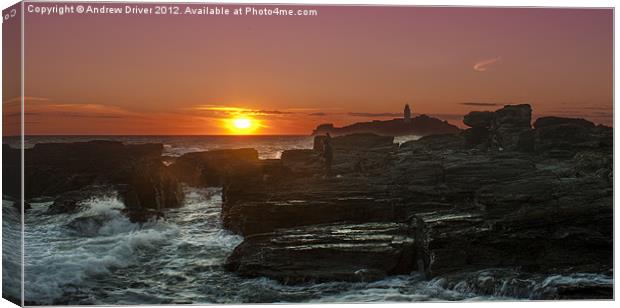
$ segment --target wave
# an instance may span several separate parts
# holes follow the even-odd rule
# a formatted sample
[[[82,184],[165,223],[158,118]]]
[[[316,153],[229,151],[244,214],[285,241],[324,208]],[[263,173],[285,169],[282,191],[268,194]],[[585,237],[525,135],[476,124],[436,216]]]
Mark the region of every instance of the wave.
[[[166,224],[147,224],[142,226],[130,222],[120,211],[125,206],[115,197],[103,197],[85,201],[81,211],[73,215],[61,214],[49,224],[42,224],[36,221],[37,215],[33,215],[33,219],[26,222],[25,273],[25,299],[45,304],[54,304],[65,292],[65,286],[80,285],[87,279],[109,274],[117,269],[139,264],[139,258],[160,246],[178,233],[178,227]],[[71,221],[66,225],[52,222]],[[67,228],[74,232],[66,232]]]

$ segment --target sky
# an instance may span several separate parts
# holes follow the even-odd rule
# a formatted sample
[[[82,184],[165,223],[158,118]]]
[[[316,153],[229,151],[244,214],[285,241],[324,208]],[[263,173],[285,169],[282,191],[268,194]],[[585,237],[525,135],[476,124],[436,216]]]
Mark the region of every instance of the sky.
[[[338,126],[361,121],[384,120],[402,116],[404,104],[409,103],[414,114],[433,115],[463,128],[462,116],[471,110],[496,110],[507,104],[530,103],[536,117],[550,115],[586,118],[597,123],[612,125],[613,119],[613,11],[603,9],[373,7],[306,6],[302,9],[317,9],[319,16],[293,16],[95,15],[91,14],[41,15],[29,12],[25,16],[25,108],[26,135],[76,134],[129,135],[195,135],[240,133],[230,128],[231,119],[242,117],[253,119],[253,134],[310,134],[318,124],[333,123]],[[278,6],[298,10],[299,6]]]

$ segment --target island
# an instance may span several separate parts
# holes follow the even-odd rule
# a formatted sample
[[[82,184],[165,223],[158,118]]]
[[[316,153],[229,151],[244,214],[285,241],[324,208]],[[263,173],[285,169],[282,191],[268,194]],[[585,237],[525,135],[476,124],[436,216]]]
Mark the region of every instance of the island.
[[[428,116],[423,114],[412,118],[410,106],[407,104],[404,109],[403,118],[397,118],[390,120],[377,120],[369,122],[362,122],[356,123],[342,127],[336,127],[332,124],[320,124],[312,133],[312,135],[324,135],[328,133],[333,136],[337,136],[364,133],[370,133],[385,136],[401,136],[412,135],[423,136],[435,134],[455,134],[461,131],[458,127],[447,122],[447,121]]]

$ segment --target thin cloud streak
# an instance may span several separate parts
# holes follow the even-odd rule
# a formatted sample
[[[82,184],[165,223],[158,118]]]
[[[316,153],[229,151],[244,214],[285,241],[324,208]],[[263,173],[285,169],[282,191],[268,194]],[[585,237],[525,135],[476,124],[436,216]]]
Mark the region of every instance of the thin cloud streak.
[[[198,112],[204,112],[208,116],[219,118],[219,117],[242,116],[273,116],[294,114],[294,112],[287,111],[273,110],[260,110],[238,107],[225,106],[209,105],[199,105],[191,107],[190,110]]]
[[[501,56],[499,56],[497,57],[480,61],[474,64],[473,69],[476,71],[482,72],[487,71],[488,67],[498,62],[502,59]]]

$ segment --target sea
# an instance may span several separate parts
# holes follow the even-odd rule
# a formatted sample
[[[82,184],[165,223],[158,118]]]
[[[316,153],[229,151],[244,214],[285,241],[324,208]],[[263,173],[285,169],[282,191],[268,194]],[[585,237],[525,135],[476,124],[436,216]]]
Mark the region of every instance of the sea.
[[[253,303],[314,303],[379,302],[521,300],[542,298],[559,285],[586,283],[607,285],[614,283],[611,276],[588,273],[561,274],[542,276],[526,276],[513,269],[488,269],[456,277],[436,277],[428,281],[417,273],[395,276],[372,282],[335,282],[286,285],[267,278],[245,278],[224,270],[225,260],[244,238],[223,229],[220,218],[222,197],[220,188],[201,188],[184,186],[185,204],[180,208],[167,210],[166,219],[143,224],[131,223],[120,211],[125,207],[114,191],[84,201],[79,212],[53,215],[46,214],[47,208],[54,202],[49,198],[32,200],[24,218],[24,300],[31,305],[200,304]],[[72,142],[94,140],[115,140],[130,144],[143,143],[163,143],[165,156],[178,156],[190,152],[217,149],[252,147],[257,149],[261,158],[279,158],[283,150],[312,148],[313,138],[309,136],[110,136],[85,137],[54,136],[50,137],[27,137],[26,148],[44,142]],[[2,206],[3,256],[3,293],[5,297],[20,298],[21,289],[20,212],[10,198],[3,198]],[[420,137],[406,136],[394,140],[399,143]]]

